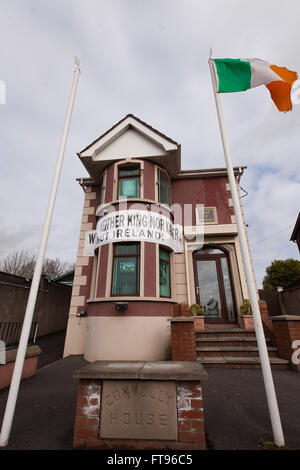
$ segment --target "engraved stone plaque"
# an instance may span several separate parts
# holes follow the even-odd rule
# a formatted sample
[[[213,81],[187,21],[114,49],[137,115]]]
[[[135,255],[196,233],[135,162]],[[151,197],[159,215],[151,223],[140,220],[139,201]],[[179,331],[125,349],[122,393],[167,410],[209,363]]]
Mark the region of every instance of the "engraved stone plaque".
[[[127,380],[103,380],[103,387],[100,422],[100,438],[109,438],[144,439],[167,440],[177,440],[177,434],[176,382],[171,381]]]

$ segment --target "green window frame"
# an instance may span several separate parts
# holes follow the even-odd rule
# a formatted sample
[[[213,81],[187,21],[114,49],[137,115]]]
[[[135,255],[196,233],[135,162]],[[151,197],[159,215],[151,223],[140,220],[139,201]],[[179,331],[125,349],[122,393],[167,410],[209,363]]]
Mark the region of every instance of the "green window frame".
[[[159,250],[159,280],[160,296],[163,297],[171,297],[171,287],[170,264],[170,252],[164,248],[160,247]]]
[[[111,296],[139,296],[140,272],[140,243],[122,243],[113,245],[113,266],[112,277]]]
[[[171,181],[169,175],[164,171],[159,168],[158,167],[158,172],[157,176],[158,182],[158,202],[171,206]]]
[[[140,198],[140,165],[134,165],[128,166],[119,165],[118,170],[118,199],[125,198]]]

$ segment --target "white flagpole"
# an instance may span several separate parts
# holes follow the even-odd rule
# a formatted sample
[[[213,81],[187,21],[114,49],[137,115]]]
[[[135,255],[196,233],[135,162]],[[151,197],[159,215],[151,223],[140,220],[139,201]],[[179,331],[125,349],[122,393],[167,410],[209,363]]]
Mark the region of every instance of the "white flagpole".
[[[0,436],[0,447],[4,447],[8,444],[19,388],[28,342],[29,335],[32,322],[44,259],[50,228],[56,196],[63,160],[71,118],[74,101],[80,72],[79,64],[79,60],[76,56],[75,61],[76,67],[75,67],[72,87],[61,141],[51,190],[45,219],[38,254],[33,277],[28,300],[16,359],[8,397]]]
[[[284,437],[282,429],[281,421],[275,391],[271,369],[265,338],[263,328],[258,301],[256,287],[252,270],[246,237],[241,211],[239,198],[229,149],[229,145],[226,133],[221,104],[220,97],[216,90],[216,78],[212,59],[209,59],[209,64],[213,87],[220,129],[223,147],[227,168],[233,203],[240,242],[244,267],[253,317],[255,330],[264,383],[271,421],[275,444],[280,447],[285,445]]]

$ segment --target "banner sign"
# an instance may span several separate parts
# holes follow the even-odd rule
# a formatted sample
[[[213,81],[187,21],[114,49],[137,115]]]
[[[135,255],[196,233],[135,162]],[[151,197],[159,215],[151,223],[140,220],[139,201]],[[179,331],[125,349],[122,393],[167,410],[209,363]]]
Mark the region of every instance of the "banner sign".
[[[110,243],[132,241],[143,241],[161,244],[167,246],[175,252],[183,252],[183,234],[182,225],[174,224],[165,216],[154,212],[143,210],[122,210],[108,214],[100,219],[98,222],[96,230],[86,232],[84,254],[86,256],[93,256],[95,248]]]

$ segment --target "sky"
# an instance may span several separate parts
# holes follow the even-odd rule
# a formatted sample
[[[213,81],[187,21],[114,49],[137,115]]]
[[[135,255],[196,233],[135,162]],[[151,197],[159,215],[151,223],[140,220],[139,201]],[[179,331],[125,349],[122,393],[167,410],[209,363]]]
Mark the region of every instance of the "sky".
[[[81,71],[46,253],[47,257],[73,263],[76,257],[84,193],[75,178],[88,176],[76,154],[130,112],[181,144],[182,169],[225,167],[225,163],[208,65],[209,50],[212,46],[212,56],[237,58],[256,57],[300,73],[299,36],[300,2],[289,0],[284,8],[289,10],[283,19],[283,5],[281,0],[225,0],[150,0],[0,0],[0,78],[6,89],[5,104],[0,104],[1,173],[0,198],[0,260],[16,249],[37,253],[57,158],[73,76],[75,55],[80,58]],[[222,95],[221,101],[233,164],[247,166],[240,185],[248,193],[243,199],[246,222],[257,282],[260,288],[266,267],[275,259],[300,258],[297,248],[290,238],[299,211],[300,189],[299,129],[300,105],[295,105],[291,113],[280,113],[273,103],[266,88],[262,86],[245,92]]]

